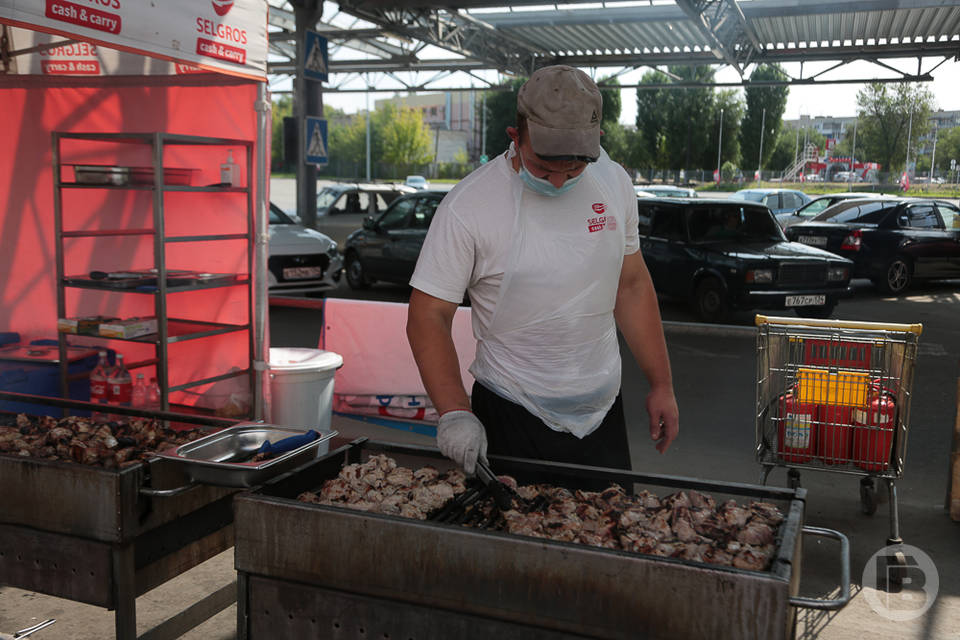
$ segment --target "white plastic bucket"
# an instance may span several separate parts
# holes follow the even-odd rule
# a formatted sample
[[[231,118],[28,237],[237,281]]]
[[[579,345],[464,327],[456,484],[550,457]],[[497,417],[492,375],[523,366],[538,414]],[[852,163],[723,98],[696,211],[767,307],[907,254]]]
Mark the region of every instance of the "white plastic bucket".
[[[334,352],[305,348],[269,348],[269,369],[271,400],[270,423],[274,424],[327,431],[331,428],[332,407],[335,371],[344,364],[342,356]]]

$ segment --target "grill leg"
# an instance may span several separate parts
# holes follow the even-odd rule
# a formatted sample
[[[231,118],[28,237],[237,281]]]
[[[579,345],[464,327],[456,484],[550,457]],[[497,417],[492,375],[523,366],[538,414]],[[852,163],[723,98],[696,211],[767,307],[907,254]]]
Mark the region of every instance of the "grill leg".
[[[237,579],[237,636],[238,640],[249,640],[249,622],[248,603],[247,598],[249,586],[248,575],[246,572],[238,572]]]
[[[115,613],[115,640],[136,640],[137,636],[136,623],[135,562],[134,557],[134,548],[131,543],[123,547],[114,547],[112,553]]]
[[[898,506],[896,488],[894,479],[888,477],[887,482],[889,494],[890,533],[890,537],[887,541],[887,545],[902,544],[903,541],[900,536]]]

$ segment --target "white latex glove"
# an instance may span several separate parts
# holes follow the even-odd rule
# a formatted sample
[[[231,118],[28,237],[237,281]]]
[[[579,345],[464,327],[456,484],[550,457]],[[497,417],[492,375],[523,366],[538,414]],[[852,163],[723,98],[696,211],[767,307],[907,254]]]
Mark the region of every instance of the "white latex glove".
[[[445,413],[440,417],[437,429],[437,440],[439,448],[444,455],[463,467],[466,474],[475,474],[477,458],[486,462],[487,440],[484,427],[480,421],[472,412],[464,410],[458,410]]]

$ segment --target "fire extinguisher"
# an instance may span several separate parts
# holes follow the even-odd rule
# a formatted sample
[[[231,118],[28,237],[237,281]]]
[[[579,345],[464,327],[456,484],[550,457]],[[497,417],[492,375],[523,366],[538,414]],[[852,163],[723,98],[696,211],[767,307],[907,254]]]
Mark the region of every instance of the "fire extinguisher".
[[[896,403],[894,397],[887,392],[872,392],[866,408],[856,408],[853,413],[853,450],[857,466],[868,471],[884,471],[889,466],[896,422]]]
[[[778,427],[778,454],[784,461],[794,463],[802,463],[811,460],[816,454],[817,433],[816,410],[816,405],[809,403],[801,403],[793,389],[780,397],[780,416]]]
[[[845,464],[851,462],[852,418],[853,407],[849,406],[831,404],[818,406],[819,427],[818,432],[818,454],[826,464]]]

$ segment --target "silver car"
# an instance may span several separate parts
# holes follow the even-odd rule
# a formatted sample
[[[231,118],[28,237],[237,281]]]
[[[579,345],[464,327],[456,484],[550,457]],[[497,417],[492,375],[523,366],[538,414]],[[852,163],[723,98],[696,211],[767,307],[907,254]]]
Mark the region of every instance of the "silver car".
[[[270,294],[297,294],[321,292],[336,288],[341,278],[343,263],[336,242],[326,235],[297,223],[277,206],[271,202],[269,220],[268,287]]]
[[[830,206],[844,200],[868,198],[884,198],[893,197],[881,194],[862,192],[839,192],[837,193],[825,194],[815,198],[795,211],[780,213],[775,216],[781,227],[785,229],[792,225],[812,219]]]

